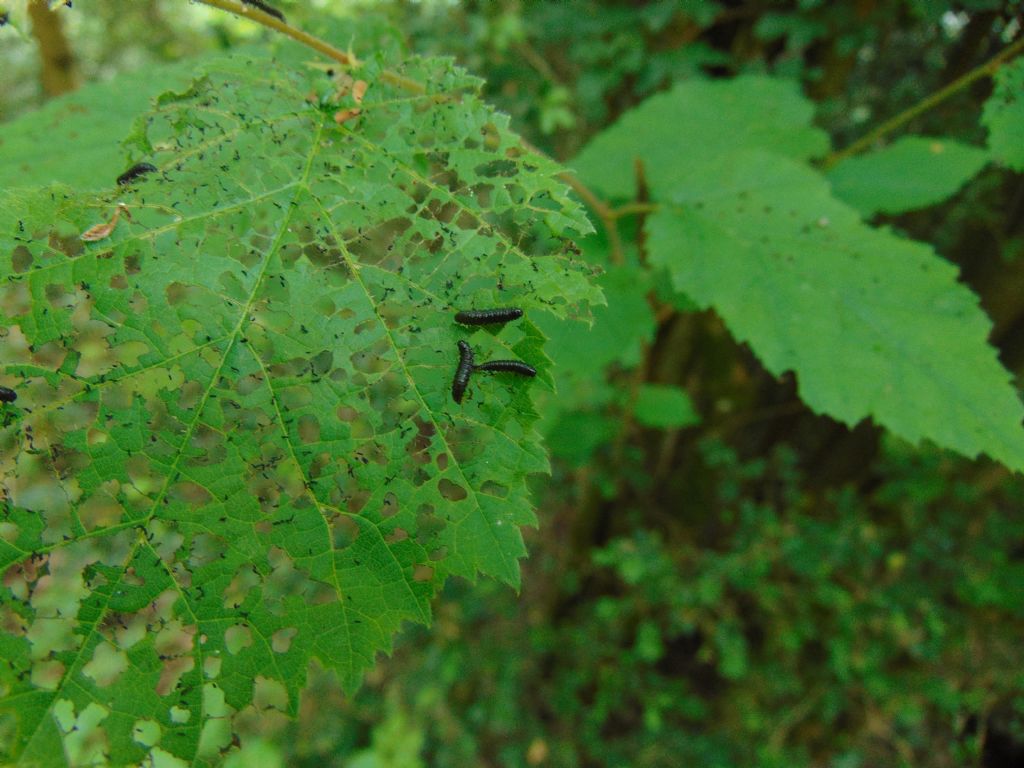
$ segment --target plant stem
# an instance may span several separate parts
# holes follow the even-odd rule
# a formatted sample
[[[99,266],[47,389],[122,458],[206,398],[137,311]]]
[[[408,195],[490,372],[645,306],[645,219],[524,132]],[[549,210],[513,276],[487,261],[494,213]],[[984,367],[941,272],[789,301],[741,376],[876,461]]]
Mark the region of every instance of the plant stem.
[[[50,8],[48,4],[41,2],[29,2],[28,7],[32,32],[37,41],[41,64],[41,85],[49,98],[77,89],[79,83],[76,60],[64,30],[63,20],[60,14]]]
[[[824,160],[822,167],[827,170],[841,161],[870,147],[881,138],[901,127],[919,115],[931,109],[981,78],[993,75],[1003,63],[1024,50],[1024,35],[1021,38],[1009,45],[990,60],[953,81],[941,89],[883,123],[842,150],[831,154]]]
[[[257,7],[245,4],[238,0],[198,0],[198,2],[248,18],[270,28],[274,29],[317,51],[347,67],[357,68],[361,65],[355,55],[336,48],[325,41],[288,24],[261,10]],[[426,93],[426,85],[390,70],[386,70],[380,73],[380,79],[410,92],[420,94]]]
[[[625,204],[611,210],[610,215],[615,219],[634,214],[642,216],[655,212],[661,207],[657,203],[645,202],[635,202]]]
[[[321,53],[336,61],[344,66],[357,67],[359,63],[355,56],[336,48],[316,37],[285,23],[255,6],[250,6],[238,0],[199,0],[201,3],[251,19],[263,25],[276,30]]]
[[[558,178],[571,187],[591,210],[597,215],[605,229],[608,237],[610,249],[610,261],[616,265],[622,265],[625,260],[623,246],[614,213],[607,204],[603,201],[571,172],[566,171],[558,174]],[[545,154],[524,140],[523,144],[532,151],[542,155]]]

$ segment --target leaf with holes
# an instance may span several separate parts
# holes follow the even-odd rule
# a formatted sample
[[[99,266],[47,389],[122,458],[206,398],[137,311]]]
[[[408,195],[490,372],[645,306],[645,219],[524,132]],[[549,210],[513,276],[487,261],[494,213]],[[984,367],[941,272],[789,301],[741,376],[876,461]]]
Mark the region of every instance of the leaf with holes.
[[[253,717],[277,710],[293,714],[310,659],[317,658],[352,688],[405,620],[428,622],[431,600],[448,576],[490,575],[515,585],[524,550],[519,527],[535,523],[525,479],[548,466],[535,427],[532,388],[551,385],[549,364],[530,311],[582,318],[600,297],[566,238],[589,232],[589,224],[558,181],[555,164],[523,151],[507,122],[477,97],[478,82],[443,60],[411,60],[398,65],[401,76],[427,85],[420,96],[396,88],[378,61],[359,71],[368,85],[359,116],[339,125],[332,117],[351,97],[295,60],[239,59],[216,62],[188,88],[161,96],[127,143],[133,157],[159,169],[115,190],[122,166],[109,168],[108,192],[96,196],[60,186],[0,197],[0,383],[18,391],[0,430],[0,763],[214,764]],[[475,381],[461,406],[449,394],[461,338],[483,359],[514,356],[537,365],[539,378]],[[524,319],[498,328],[466,328],[452,322],[456,309],[512,304],[527,310]],[[82,242],[81,233],[109,220],[120,203],[129,211],[102,241]]]
[[[109,186],[109,171],[123,162],[123,151],[110,137],[124,135],[139,112],[148,108],[151,96],[169,88],[188,87],[195,63],[182,62],[147,69],[100,83],[90,83],[77,90],[48,101],[43,107],[4,124],[0,134],[0,188],[21,187],[60,182],[83,189],[100,190]],[[62,151],[54,152],[55,141]],[[40,136],[54,137],[42,142]]]

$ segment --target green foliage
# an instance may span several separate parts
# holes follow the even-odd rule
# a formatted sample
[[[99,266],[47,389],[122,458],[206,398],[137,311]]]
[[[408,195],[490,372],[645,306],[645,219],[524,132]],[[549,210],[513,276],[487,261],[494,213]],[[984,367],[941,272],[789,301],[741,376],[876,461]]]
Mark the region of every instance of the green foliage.
[[[865,155],[850,157],[830,169],[827,175],[836,196],[856,209],[866,218],[878,213],[900,213],[940,203],[953,195],[988,163],[989,155],[985,150],[948,139],[914,136],[899,139],[888,146]]]
[[[189,62],[127,74],[111,82],[89,84],[78,90],[50,102],[42,108],[5,125],[0,145],[0,188],[35,186],[58,182],[84,190],[109,189],[111,170],[124,166],[125,153],[112,138],[127,134],[135,118],[149,107],[151,97],[164,90],[185,90],[192,79],[195,63]],[[62,151],[54,152],[55,144]]]
[[[1021,563],[1014,553],[1024,529],[1016,510],[1023,499],[1020,486],[983,492],[956,476],[949,458],[894,442],[876,467],[877,489],[864,497],[844,489],[819,495],[788,449],[744,462],[722,443],[705,441],[692,457],[692,475],[710,479],[714,492],[697,500],[683,496],[673,510],[677,526],[688,520],[684,538],[635,509],[617,509],[618,532],[571,572],[547,532],[560,526],[552,514],[534,546],[545,553],[529,562],[531,590],[522,599],[489,585],[449,585],[435,632],[415,631],[400,642],[388,677],[362,690],[339,721],[320,707],[330,689],[320,688],[306,700],[308,717],[290,727],[292,744],[309,744],[308,735],[335,727],[334,741],[295,765],[314,766],[344,740],[392,711],[394,700],[405,702],[414,723],[406,733],[422,732],[428,764],[442,768],[483,764],[520,767],[539,742],[551,765],[660,767],[669,765],[766,766],[797,768],[826,765],[977,765],[983,741],[966,726],[966,713],[993,707],[1024,683],[1024,652],[1015,639],[1024,628],[1020,603]],[[975,587],[997,583],[1006,602],[994,606]],[[993,676],[977,674],[983,658],[999,664]]]
[[[590,259],[605,268],[596,281],[603,291],[608,304],[594,308],[592,324],[588,327],[567,324],[550,315],[539,318],[539,327],[549,339],[548,352],[559,364],[553,371],[555,394],[542,395],[540,401],[541,427],[552,455],[574,466],[585,465],[595,453],[611,443],[620,429],[616,418],[628,399],[628,391],[606,375],[607,369],[631,370],[641,362],[645,346],[652,340],[655,329],[654,315],[646,298],[650,283],[649,275],[633,266],[608,266],[604,253],[605,244],[599,236],[591,236],[583,241],[584,251]]]
[[[639,388],[634,410],[638,422],[646,426],[662,428],[674,428],[694,425],[700,422],[700,418],[685,390],[670,386],[651,384],[644,384]]]
[[[864,225],[853,211],[832,197],[825,179],[796,160],[821,153],[821,135],[808,125],[811,107],[783,84],[755,77],[736,81],[683,85],[638,107],[598,137],[572,162],[582,177],[606,190],[630,188],[624,156],[641,158],[653,197],[660,205],[648,219],[650,262],[668,270],[675,288],[705,307],[715,308],[737,338],[749,344],[770,372],[796,371],[802,400],[814,409],[852,425],[868,416],[912,443],[926,438],[973,458],[982,451],[1018,470],[1024,469],[1024,408],[987,340],[990,324],[972,293],[957,282],[957,270],[922,245]],[[777,104],[770,120],[757,93]],[[674,126],[687,125],[673,140]]]
[[[767,77],[743,76],[727,82],[700,80],[690,81],[649,99],[641,107],[629,112],[591,142],[570,164],[586,181],[612,198],[632,198],[635,194],[635,171],[631,162],[623,162],[623,158],[640,158],[643,162],[645,175],[653,190],[663,193],[671,191],[681,179],[703,179],[710,171],[708,165],[747,150],[769,150],[778,155],[798,160],[821,156],[829,148],[826,134],[811,125],[814,108],[793,83]]]
[[[989,132],[989,146],[993,154],[1000,162],[1017,171],[1024,171],[1024,57],[1016,60],[1000,68],[995,77],[995,90],[986,102],[982,119]]]
[[[368,58],[365,112],[334,122],[335,109],[355,107],[343,79],[305,71],[312,53],[254,54],[257,67],[206,63],[210,75],[163,84],[149,62],[246,42],[267,31],[197,3],[85,0],[57,13],[86,78],[142,67],[144,72],[0,129],[0,187],[37,187],[4,195],[1,210],[32,227],[0,230],[0,323],[0,383],[20,393],[0,414],[0,564],[16,556],[0,587],[0,764],[18,753],[21,721],[41,724],[20,764],[91,764],[113,753],[153,765],[425,766],[911,766],[1006,768],[1023,742],[1021,482],[999,466],[912,447],[864,422],[852,430],[809,411],[800,396],[851,421],[886,406],[891,428],[963,440],[972,423],[990,422],[974,444],[1017,451],[1019,406],[984,341],[989,325],[957,278],[982,297],[1004,365],[1021,373],[1018,178],[1003,167],[1016,148],[1012,65],[1005,65],[981,126],[980,86],[923,103],[961,73],[977,70],[1016,34],[1018,0],[974,0],[953,10],[917,0],[701,2],[599,0],[387,3],[401,33],[359,7],[339,30],[327,19],[349,5],[280,0],[289,20]],[[602,231],[577,239],[588,268],[562,239],[587,227],[551,176],[557,167],[523,152],[501,117],[479,103],[478,87],[538,146],[563,159],[600,135],[579,161]],[[36,61],[29,27],[0,31],[1,111],[14,115],[32,106]],[[482,358],[519,356],[539,367],[537,380],[477,376],[461,409],[447,400],[456,340],[466,337]],[[942,137],[943,154],[913,136],[820,173],[813,166],[906,109],[916,135]],[[484,84],[439,61],[412,59],[400,69],[429,86],[424,97],[395,89],[378,76],[405,45],[458,57]],[[491,303],[526,306],[523,321],[474,331],[450,323],[452,309]],[[156,161],[162,172],[112,196],[113,177],[136,159]],[[481,516],[508,533],[536,507],[541,526],[501,543],[477,535]],[[109,218],[119,200],[130,207],[109,238],[81,246],[78,233]],[[128,146],[114,145],[145,100],[168,88],[149,126],[143,114]],[[353,695],[351,685],[406,616],[413,621]],[[471,581],[481,567],[505,575],[523,564],[521,596],[497,580]],[[577,324],[598,295],[578,274],[592,269],[608,303]],[[864,226],[839,199],[866,215],[884,211],[892,231]],[[547,446],[554,474],[524,484]],[[348,623],[333,620],[349,596],[364,612]],[[494,257],[486,228],[516,242]],[[337,650],[344,629],[374,641]],[[329,562],[339,567],[337,585],[322,582]],[[955,194],[988,158],[998,161]],[[519,264],[534,286],[508,278]]]
[[[550,380],[540,333],[528,319],[497,331],[461,329],[451,321],[454,308],[512,303],[558,316],[582,316],[599,295],[562,239],[590,227],[554,175],[557,165],[522,150],[504,118],[477,99],[478,81],[443,60],[373,61],[358,73],[370,84],[359,114],[339,123],[334,112],[354,105],[352,94],[294,55],[275,60],[253,54],[211,62],[188,88],[162,94],[126,142],[132,160],[146,159],[161,168],[121,191],[92,194],[61,186],[5,193],[0,211],[0,305],[2,380],[20,393],[0,436],[4,505],[0,533],[1,592],[0,738],[5,758],[28,765],[94,761],[212,764],[230,744],[238,722],[267,711],[294,712],[310,658],[317,658],[351,689],[404,621],[429,622],[431,598],[448,577],[486,574],[516,585],[524,549],[518,527],[535,522],[524,481],[546,469],[528,382],[476,384],[476,396],[459,408],[449,398],[458,338],[468,338],[482,359],[497,354],[527,358]],[[130,212],[106,239],[84,244],[78,234],[111,217],[117,202]],[[426,93],[413,96],[389,84],[384,68],[398,64],[401,76],[426,84]],[[107,191],[123,164],[102,171]]]
[[[563,323],[553,316],[542,317],[538,323],[550,340],[549,353],[560,362],[554,374],[557,393],[571,396],[571,407],[604,405],[618,397],[619,389],[604,379],[603,371],[613,363],[626,368],[633,368],[642,360],[643,345],[651,340],[654,330],[654,317],[646,298],[648,278],[634,267],[607,267],[595,280],[603,291],[608,304],[594,309],[592,326],[585,328]],[[591,247],[601,248],[592,237],[586,242]],[[589,246],[586,252],[592,258],[595,252]]]

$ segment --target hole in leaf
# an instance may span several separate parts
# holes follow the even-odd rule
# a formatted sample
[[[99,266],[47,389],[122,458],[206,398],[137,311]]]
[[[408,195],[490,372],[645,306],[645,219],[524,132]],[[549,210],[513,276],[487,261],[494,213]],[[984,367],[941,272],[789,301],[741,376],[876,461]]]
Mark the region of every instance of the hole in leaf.
[[[438,490],[445,499],[456,502],[467,498],[467,493],[464,488],[446,479],[441,479],[438,484]]]
[[[271,646],[274,651],[278,653],[286,653],[290,648],[292,640],[298,631],[296,628],[287,628],[276,631],[271,637]]]
[[[82,669],[82,674],[91,680],[100,688],[104,688],[115,682],[128,667],[128,654],[109,643],[100,642],[96,647],[89,662]]]
[[[367,489],[358,489],[349,496],[346,503],[346,509],[353,514],[358,514],[365,506],[371,495],[371,491]]]
[[[237,571],[234,578],[224,592],[223,606],[228,609],[235,609],[243,604],[250,590],[261,582],[261,577],[252,566],[244,566]]]
[[[342,550],[353,544],[359,536],[359,527],[357,522],[347,515],[337,514],[331,521],[332,545],[335,551]]]
[[[409,538],[408,532],[402,528],[399,527],[394,529],[394,531],[386,537],[385,541],[389,544],[397,543],[405,540]]]
[[[78,507],[79,517],[85,530],[89,531],[113,525],[120,521],[124,511],[123,507],[107,493],[102,491],[94,494]]]
[[[27,271],[31,266],[33,262],[33,257],[28,248],[23,245],[16,246],[12,253],[12,268],[17,273],[21,273]]]
[[[239,624],[229,627],[225,632],[225,645],[229,653],[236,656],[240,651],[251,646],[253,641],[251,631],[247,626]]]
[[[319,420],[314,416],[310,414],[305,414],[298,419],[298,435],[303,444],[309,445],[320,441],[320,427]]]
[[[507,486],[488,480],[481,487],[481,492],[501,498],[506,498],[508,491]]]
[[[194,508],[199,508],[206,505],[212,501],[212,494],[204,487],[192,481],[179,481],[171,486],[168,492],[169,499],[182,502]]]

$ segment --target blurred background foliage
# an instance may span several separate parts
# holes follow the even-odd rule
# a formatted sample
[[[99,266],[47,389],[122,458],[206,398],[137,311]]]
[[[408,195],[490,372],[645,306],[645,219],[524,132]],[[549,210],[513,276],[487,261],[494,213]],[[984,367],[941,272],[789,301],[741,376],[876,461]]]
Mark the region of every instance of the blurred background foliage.
[[[355,696],[345,696],[332,677],[314,669],[297,722],[267,714],[232,764],[397,768],[405,766],[829,766],[833,768],[903,765],[1008,767],[1024,765],[1024,482],[988,460],[968,461],[926,446],[908,446],[867,423],[851,430],[803,407],[792,378],[775,379],[711,312],[693,313],[674,296],[653,303],[661,286],[641,284],[628,266],[609,268],[600,279],[610,300],[583,344],[552,329],[551,353],[562,365],[558,394],[541,405],[554,474],[535,483],[541,526],[530,533],[521,595],[491,582],[450,584],[430,629],[409,628]],[[380,40],[352,37],[351,46],[363,56],[382,41],[417,52],[450,54],[486,80],[486,92],[531,142],[568,164],[588,139],[647,97],[685,79],[762,72],[796,80],[818,105],[818,121],[839,149],[989,59],[1021,33],[1023,5],[1016,0],[855,0],[838,4],[815,0],[610,0],[339,3],[279,1],[291,21],[315,30],[327,15],[379,15]],[[41,14],[36,27],[67,45],[61,58],[42,34],[0,36],[0,120],[38,108],[56,93],[214,50],[242,45],[264,35],[252,25],[182,0],[131,2],[76,0],[73,12]],[[951,199],[930,208],[874,220],[931,245],[959,268],[995,324],[991,340],[1019,380],[1024,362],[1024,176],[991,165]],[[911,122],[911,131],[985,144],[979,114],[993,84],[984,77]],[[582,245],[586,257],[605,264],[606,245],[599,234]],[[625,254],[635,259],[637,235],[625,228]]]

